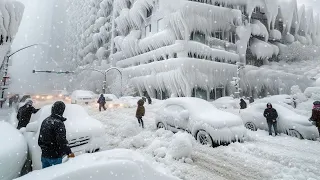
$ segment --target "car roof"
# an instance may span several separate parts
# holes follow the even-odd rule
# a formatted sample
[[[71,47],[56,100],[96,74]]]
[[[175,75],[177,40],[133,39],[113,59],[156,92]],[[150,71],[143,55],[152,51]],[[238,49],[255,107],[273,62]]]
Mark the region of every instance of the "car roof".
[[[194,111],[200,110],[198,111],[209,110],[216,109],[213,105],[208,102],[204,100],[199,98],[189,97],[181,97],[177,98],[170,98],[166,100],[165,99],[164,106],[173,105],[179,105],[184,107],[188,109],[189,110],[196,110]]]

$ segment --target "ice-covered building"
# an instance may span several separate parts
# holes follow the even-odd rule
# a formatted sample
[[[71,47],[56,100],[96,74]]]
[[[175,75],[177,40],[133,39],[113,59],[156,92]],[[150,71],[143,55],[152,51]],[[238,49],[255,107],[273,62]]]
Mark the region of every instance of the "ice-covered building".
[[[312,9],[307,11],[302,7],[298,10],[296,0],[177,0],[173,1],[167,0],[114,0],[114,13],[116,33],[113,39],[115,48],[111,53],[110,59],[113,65],[123,69],[125,76],[131,79],[141,95],[147,94],[153,97],[161,99],[171,96],[195,96],[209,100],[232,94],[235,89],[230,83],[237,72],[237,62],[256,66],[246,66],[241,74],[241,87],[244,95],[264,96],[268,94],[289,93],[292,85],[298,84],[302,88],[307,87],[311,82],[302,76],[254,67],[261,65],[266,61],[276,58],[279,53],[279,48],[298,40],[302,43],[313,44],[317,43],[319,24],[313,17]]]
[[[13,0],[0,0],[0,60],[3,64],[3,61],[6,54],[10,51],[10,47],[13,40],[19,28],[24,10],[24,6],[21,2]]]

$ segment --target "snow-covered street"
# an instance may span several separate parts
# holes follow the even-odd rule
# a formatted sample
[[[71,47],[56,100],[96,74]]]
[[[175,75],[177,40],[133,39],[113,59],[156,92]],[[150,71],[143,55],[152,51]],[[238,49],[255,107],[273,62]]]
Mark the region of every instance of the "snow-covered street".
[[[135,108],[115,109],[110,109],[100,113],[94,109],[89,110],[92,116],[104,123],[107,132],[104,150],[116,148],[127,148],[136,150],[169,170],[175,175],[182,179],[186,179],[190,180],[197,179],[229,179],[242,180],[257,179],[284,179],[288,180],[297,179],[301,180],[310,179],[320,179],[320,158],[319,154],[320,150],[320,142],[316,141],[300,140],[283,134],[277,137],[270,137],[266,131],[248,132],[248,137],[244,143],[234,143],[227,146],[221,146],[217,148],[207,147],[199,144],[193,140],[192,142],[193,146],[191,159],[186,159],[174,160],[169,156],[170,143],[175,135],[168,131],[155,129],[154,116],[159,104],[156,105],[146,106],[146,115],[145,119],[146,129],[143,130],[138,127],[138,123],[135,117]]]

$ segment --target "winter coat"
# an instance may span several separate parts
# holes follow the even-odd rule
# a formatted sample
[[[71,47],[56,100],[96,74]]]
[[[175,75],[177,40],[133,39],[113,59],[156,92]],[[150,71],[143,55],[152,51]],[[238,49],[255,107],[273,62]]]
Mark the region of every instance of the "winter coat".
[[[277,119],[278,118],[278,114],[276,110],[275,109],[271,107],[272,108],[266,108],[263,115],[264,115],[264,116],[267,120],[267,122],[272,122],[272,121]]]
[[[320,107],[316,107],[312,109],[312,115],[310,119],[315,122],[317,127],[320,128]]]
[[[254,98],[252,97],[250,97],[249,102],[249,103],[253,103],[254,102]]]
[[[66,129],[64,123],[67,119],[62,116],[65,108],[65,105],[60,104],[56,105],[56,103],[52,106],[52,110],[51,115],[42,122],[39,135],[38,144],[40,147],[42,151],[42,157],[47,158],[55,159],[56,158],[61,158],[65,155],[68,155],[72,153],[72,152],[69,146],[68,147],[68,142],[66,138]]]
[[[137,104],[138,104],[138,106],[136,112],[136,117],[138,118],[142,118],[145,114],[145,109],[143,105],[144,105],[144,100],[140,99]]]
[[[21,129],[22,127],[26,127],[30,121],[31,116],[33,113],[37,113],[39,109],[35,109],[32,105],[28,104],[25,104],[25,105],[21,107],[18,111],[17,116],[16,116],[19,122],[18,121],[18,125],[17,129]]]
[[[240,109],[246,109],[247,108],[247,104],[242,98],[240,101]]]
[[[104,96],[100,96],[98,100],[98,103],[101,104],[105,104],[106,102],[106,100]]]

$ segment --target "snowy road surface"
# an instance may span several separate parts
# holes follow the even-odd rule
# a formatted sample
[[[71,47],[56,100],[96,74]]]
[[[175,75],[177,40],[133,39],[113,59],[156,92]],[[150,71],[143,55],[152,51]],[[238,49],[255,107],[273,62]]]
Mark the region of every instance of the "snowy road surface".
[[[193,147],[191,159],[185,159],[175,160],[169,156],[167,152],[170,147],[170,143],[174,136],[172,132],[161,130],[156,130],[154,123],[154,114],[158,107],[146,105],[146,116],[144,119],[146,126],[144,130],[140,129],[135,118],[135,108],[119,109],[110,109],[100,113],[93,109],[88,110],[91,115],[104,123],[107,131],[106,138],[106,143],[104,149],[112,149],[116,147],[134,149],[152,159],[171,171],[173,175],[175,175],[182,179],[191,180],[205,180],[210,179],[221,180],[225,179],[230,180],[246,180],[261,179],[265,180],[269,179],[286,180],[320,180],[320,142],[316,141],[301,140],[283,135],[279,137],[270,137],[266,131],[248,132],[246,143],[235,143],[228,146],[223,146],[216,148],[212,148],[200,145],[193,140]]]

